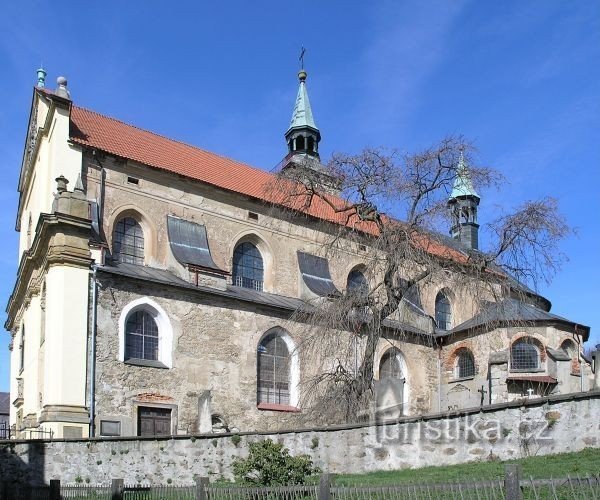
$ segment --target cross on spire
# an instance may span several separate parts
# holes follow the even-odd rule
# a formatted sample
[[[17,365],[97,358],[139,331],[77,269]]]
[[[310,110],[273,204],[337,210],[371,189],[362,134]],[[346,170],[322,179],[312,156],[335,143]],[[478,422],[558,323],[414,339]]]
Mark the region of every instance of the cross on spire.
[[[300,54],[299,59],[301,63],[301,69],[304,69],[304,57],[306,50],[302,45]]]

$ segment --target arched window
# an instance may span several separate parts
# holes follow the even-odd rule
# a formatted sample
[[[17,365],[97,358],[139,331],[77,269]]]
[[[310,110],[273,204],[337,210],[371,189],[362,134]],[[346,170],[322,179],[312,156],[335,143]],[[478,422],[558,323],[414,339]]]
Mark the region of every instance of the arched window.
[[[125,329],[125,360],[132,359],[152,360],[157,362],[159,350],[159,332],[158,327],[152,315],[147,310],[137,310],[128,316]]]
[[[380,362],[379,373],[379,380],[390,379],[404,379],[404,375],[402,372],[402,368],[400,362],[398,358],[398,351],[393,348],[387,351],[382,357]]]
[[[118,360],[130,364],[163,368],[172,368],[172,352],[173,330],[167,314],[159,304],[146,297],[142,297],[131,302],[125,306],[121,312],[119,320],[119,343]]]
[[[537,347],[530,338],[523,338],[514,342],[511,347],[511,369],[515,370],[530,371],[536,370],[540,368],[540,353]]]
[[[439,328],[443,330],[450,330],[452,327],[452,317],[450,300],[448,298],[443,292],[439,292],[436,298],[435,305],[435,314],[436,322]]]
[[[142,265],[144,264],[144,237],[142,229],[139,223],[133,217],[124,217],[117,222],[115,226],[113,240],[113,258],[120,262]]]
[[[301,151],[305,149],[305,140],[303,136],[298,136],[296,139],[296,149],[297,151]]]
[[[578,350],[575,344],[572,340],[567,339],[563,341],[561,345],[561,349],[568,355],[571,360],[571,374],[580,374],[580,364]]]
[[[369,286],[367,281],[364,275],[360,270],[354,269],[349,274],[347,280],[347,293],[355,293],[360,295],[364,295],[368,294],[369,290]]]
[[[476,371],[474,358],[472,352],[468,349],[460,349],[457,355],[456,362],[456,378],[466,378],[475,376]]]
[[[275,332],[265,336],[260,343],[257,350],[258,364],[257,397],[258,403],[267,403],[283,405],[290,405],[291,381],[291,358],[287,343],[279,333]]]
[[[234,285],[257,290],[262,291],[264,282],[264,269],[263,260],[259,250],[252,242],[244,242],[235,247],[233,258],[233,270],[232,277]]]
[[[308,137],[307,142],[307,150],[310,151],[314,151],[314,141],[313,137]]]

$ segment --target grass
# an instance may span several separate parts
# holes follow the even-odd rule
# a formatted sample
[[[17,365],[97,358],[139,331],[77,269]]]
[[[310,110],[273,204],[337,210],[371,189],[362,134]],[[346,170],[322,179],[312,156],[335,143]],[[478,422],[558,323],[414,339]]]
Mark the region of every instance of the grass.
[[[521,465],[522,477],[539,479],[550,478],[563,478],[568,475],[575,476],[600,475],[600,449],[588,448],[580,452],[526,458],[508,461],[487,461],[473,462],[450,466],[430,467],[415,469],[407,469],[392,471],[382,471],[360,474],[340,474],[335,476],[335,484],[340,486],[351,485],[375,486],[388,484],[433,482],[437,483],[461,481],[466,482],[482,481],[502,478],[504,474],[504,464],[517,463]]]

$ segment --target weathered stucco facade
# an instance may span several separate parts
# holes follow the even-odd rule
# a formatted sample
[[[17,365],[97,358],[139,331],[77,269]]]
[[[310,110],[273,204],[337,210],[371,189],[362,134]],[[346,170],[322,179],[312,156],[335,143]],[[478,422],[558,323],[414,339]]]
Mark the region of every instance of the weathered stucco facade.
[[[42,427],[57,437],[86,437],[89,433],[128,436],[142,433],[142,411],[158,411],[162,435],[227,430],[271,430],[303,425],[302,384],[317,373],[315,361],[302,355],[301,321],[294,313],[308,301],[333,300],[313,287],[299,261],[302,253],[328,269],[312,278],[335,290],[345,290],[351,273],[373,256],[366,238],[364,244],[341,240],[333,253],[323,250],[336,228],[318,221],[318,214],[292,214],[253,194],[252,184],[234,184],[235,176],[269,180],[269,174],[152,134],[74,106],[67,93],[36,89],[21,176],[17,228],[21,231],[19,275],[8,308],[7,328],[12,334],[11,381],[11,421],[17,433]],[[467,290],[453,289],[443,280],[416,291],[419,303],[401,307],[376,350],[375,378],[383,379],[384,360],[393,351],[395,415],[415,415],[479,406],[519,399],[591,390],[591,366],[582,356],[582,345],[590,329],[549,313],[549,302],[526,290],[527,303],[514,302],[524,316],[487,318]],[[272,334],[287,344],[285,403],[260,400],[259,365],[264,340]],[[249,286],[235,282],[235,254],[247,242],[260,256],[260,279]],[[132,319],[137,313],[157,331],[155,336],[140,333],[145,342],[156,342],[151,355],[131,356]],[[519,338],[532,339],[539,359],[531,370],[515,369],[511,348]],[[125,222],[137,230],[130,261],[118,259]],[[436,325],[437,299],[442,291],[447,298],[451,324],[443,331]],[[204,255],[202,262],[183,261],[175,246]],[[197,242],[175,240],[174,229],[195,232]],[[305,144],[314,144],[307,154],[316,154],[317,138],[309,125]],[[174,167],[157,157],[168,147],[173,148]],[[459,360],[467,361],[467,375],[461,376]]]

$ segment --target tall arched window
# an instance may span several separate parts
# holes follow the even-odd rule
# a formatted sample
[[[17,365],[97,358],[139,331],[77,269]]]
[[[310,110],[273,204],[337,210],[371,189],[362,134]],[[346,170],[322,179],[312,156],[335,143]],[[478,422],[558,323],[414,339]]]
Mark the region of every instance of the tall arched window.
[[[452,327],[452,316],[450,300],[448,298],[443,292],[439,292],[436,298],[435,305],[435,314],[436,322],[439,328],[443,330],[450,330]]]
[[[529,371],[538,370],[540,367],[540,353],[538,348],[530,338],[521,338],[513,343],[511,347],[511,369],[516,370]]]
[[[400,362],[398,358],[398,351],[393,348],[387,351],[382,357],[380,362],[379,373],[379,380],[390,379],[404,379],[404,375],[402,372],[402,368]]]
[[[464,378],[471,377],[475,376],[476,371],[474,358],[472,352],[468,349],[464,348],[459,350],[457,354],[456,361],[456,378]]]
[[[131,359],[158,360],[159,348],[159,332],[158,327],[152,315],[145,310],[137,310],[129,315],[126,322],[125,333],[125,360]]]
[[[287,343],[279,333],[275,332],[265,336],[260,343],[257,350],[258,360],[258,364],[257,397],[258,403],[268,403],[284,405],[290,405],[291,381],[291,358]]]
[[[133,217],[124,217],[117,222],[115,226],[113,240],[113,258],[120,262],[142,265],[144,264],[144,237],[142,229],[139,223]]]
[[[364,275],[360,270],[354,269],[349,274],[347,280],[347,291],[353,293],[364,295],[368,294],[369,290],[368,282]]]
[[[234,285],[257,290],[262,291],[264,282],[264,269],[263,260],[259,250],[252,242],[244,242],[235,247],[233,258],[233,268],[232,277]]]

